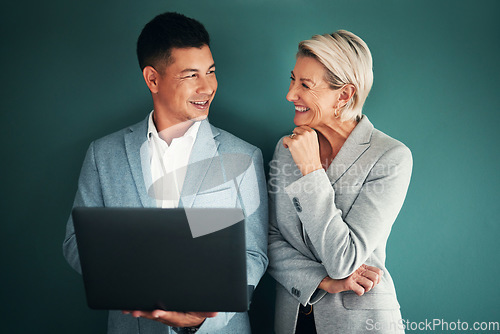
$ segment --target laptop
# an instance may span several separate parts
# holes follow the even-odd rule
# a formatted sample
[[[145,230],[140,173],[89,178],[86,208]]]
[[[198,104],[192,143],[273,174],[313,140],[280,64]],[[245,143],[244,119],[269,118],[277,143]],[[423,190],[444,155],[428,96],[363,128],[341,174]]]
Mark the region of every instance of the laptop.
[[[248,311],[249,299],[247,287],[245,233],[244,217],[241,209],[233,208],[181,208],[171,209],[149,208],[104,208],[76,207],[72,213],[88,306],[93,309],[140,310],[149,310],[160,309],[172,311],[239,312]],[[208,226],[214,226],[211,230]]]

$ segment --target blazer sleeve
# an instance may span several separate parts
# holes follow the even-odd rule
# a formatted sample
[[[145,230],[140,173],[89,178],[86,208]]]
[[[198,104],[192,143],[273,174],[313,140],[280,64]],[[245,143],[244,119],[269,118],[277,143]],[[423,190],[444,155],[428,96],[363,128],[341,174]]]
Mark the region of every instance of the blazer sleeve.
[[[356,199],[344,217],[341,210],[335,206],[335,192],[324,170],[318,170],[304,176],[287,186],[285,190],[291,200],[300,204],[300,209],[297,213],[329,276],[335,279],[341,279],[348,276],[364,263],[378,246],[384,244],[389,235],[392,226],[403,204],[409,183],[412,169],[412,158],[410,150],[405,146],[401,144],[386,151],[373,166],[361,187]]]
[[[252,155],[252,162],[250,166],[243,175],[239,184],[239,195],[241,206],[245,215],[247,266],[247,274],[248,284],[256,287],[268,266],[267,247],[268,213],[268,202],[266,186],[266,181],[263,166],[263,159],[260,149],[255,149]]]
[[[91,143],[83,163],[78,183],[78,187],[74,202],[73,207],[100,207],[104,206],[103,198],[94,153],[94,143]],[[63,255],[74,270],[81,274],[81,268],[75,235],[73,222],[71,213],[67,222],[65,238],[63,244]]]
[[[286,240],[282,234],[278,226],[278,207],[280,204],[278,201],[278,191],[274,185],[282,185],[283,173],[272,173],[274,169],[281,169],[279,158],[281,140],[277,145],[273,158],[270,165],[271,169],[269,181],[269,210],[270,214],[268,251],[270,260],[268,271],[273,278],[280,284],[295,298],[303,305],[317,303],[327,292],[317,288],[321,282],[328,274],[324,266],[314,258],[299,251]],[[285,216],[279,219],[287,219]]]
[[[268,207],[266,186],[262,155],[260,149],[255,149],[252,155],[252,162],[249,167],[243,174],[239,180],[238,188],[240,203],[245,216],[246,242],[247,280],[250,292],[255,288],[266,270],[268,264],[267,249]],[[224,328],[235,314],[230,312],[221,312],[215,317],[206,319],[198,331],[201,333],[215,333]]]

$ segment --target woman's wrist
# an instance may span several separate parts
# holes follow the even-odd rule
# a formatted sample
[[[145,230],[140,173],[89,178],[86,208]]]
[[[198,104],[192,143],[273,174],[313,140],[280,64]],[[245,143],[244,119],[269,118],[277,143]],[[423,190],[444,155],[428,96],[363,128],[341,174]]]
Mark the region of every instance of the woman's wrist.
[[[327,276],[320,282],[317,288],[323,290],[329,293],[335,293],[337,292],[333,292],[337,290],[337,283],[331,278]]]
[[[320,283],[318,287],[318,288],[332,294],[334,293],[338,293],[344,291],[341,281],[342,280],[336,280],[331,278],[327,276]]]
[[[310,164],[303,164],[297,165],[303,176],[320,169],[322,168],[322,166],[319,162],[319,164],[314,164],[308,163]]]

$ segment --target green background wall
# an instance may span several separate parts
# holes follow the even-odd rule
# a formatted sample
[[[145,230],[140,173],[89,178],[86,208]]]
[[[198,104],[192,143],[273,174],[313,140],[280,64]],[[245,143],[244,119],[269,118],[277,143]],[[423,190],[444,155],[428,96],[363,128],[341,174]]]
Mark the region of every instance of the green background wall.
[[[2,333],[101,333],[105,331],[106,313],[89,310],[86,305],[80,276],[71,270],[62,256],[61,247],[83,157],[90,141],[143,119],[153,106],[135,59],[135,42],[144,24],[160,12],[174,10],[196,18],[205,24],[211,35],[219,88],[210,116],[211,122],[262,148],[267,166],[277,140],[293,128],[293,108],[285,99],[298,42],[313,35],[343,28],[354,32],[365,40],[373,52],[375,81],[364,110],[376,127],[407,144],[414,154],[414,170],[408,196],[389,240],[387,265],[395,280],[403,317],[416,322],[437,318],[447,321],[500,321],[499,208],[498,144],[500,55],[500,1],[372,1],[265,0],[199,1],[70,1],[54,0],[49,2],[33,1],[3,2],[0,16],[1,52],[1,138],[2,142],[0,252],[0,313]],[[251,313],[254,333],[272,333],[274,282],[267,274],[257,290]]]

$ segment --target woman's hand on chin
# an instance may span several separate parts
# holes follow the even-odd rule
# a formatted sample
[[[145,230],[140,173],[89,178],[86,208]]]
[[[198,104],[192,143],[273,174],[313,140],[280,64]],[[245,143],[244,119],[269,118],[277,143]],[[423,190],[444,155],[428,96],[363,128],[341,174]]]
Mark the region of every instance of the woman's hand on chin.
[[[322,168],[319,149],[318,137],[316,131],[307,126],[303,125],[295,128],[290,136],[283,138],[283,146],[289,149],[296,164],[299,169],[304,176],[314,171]]]

